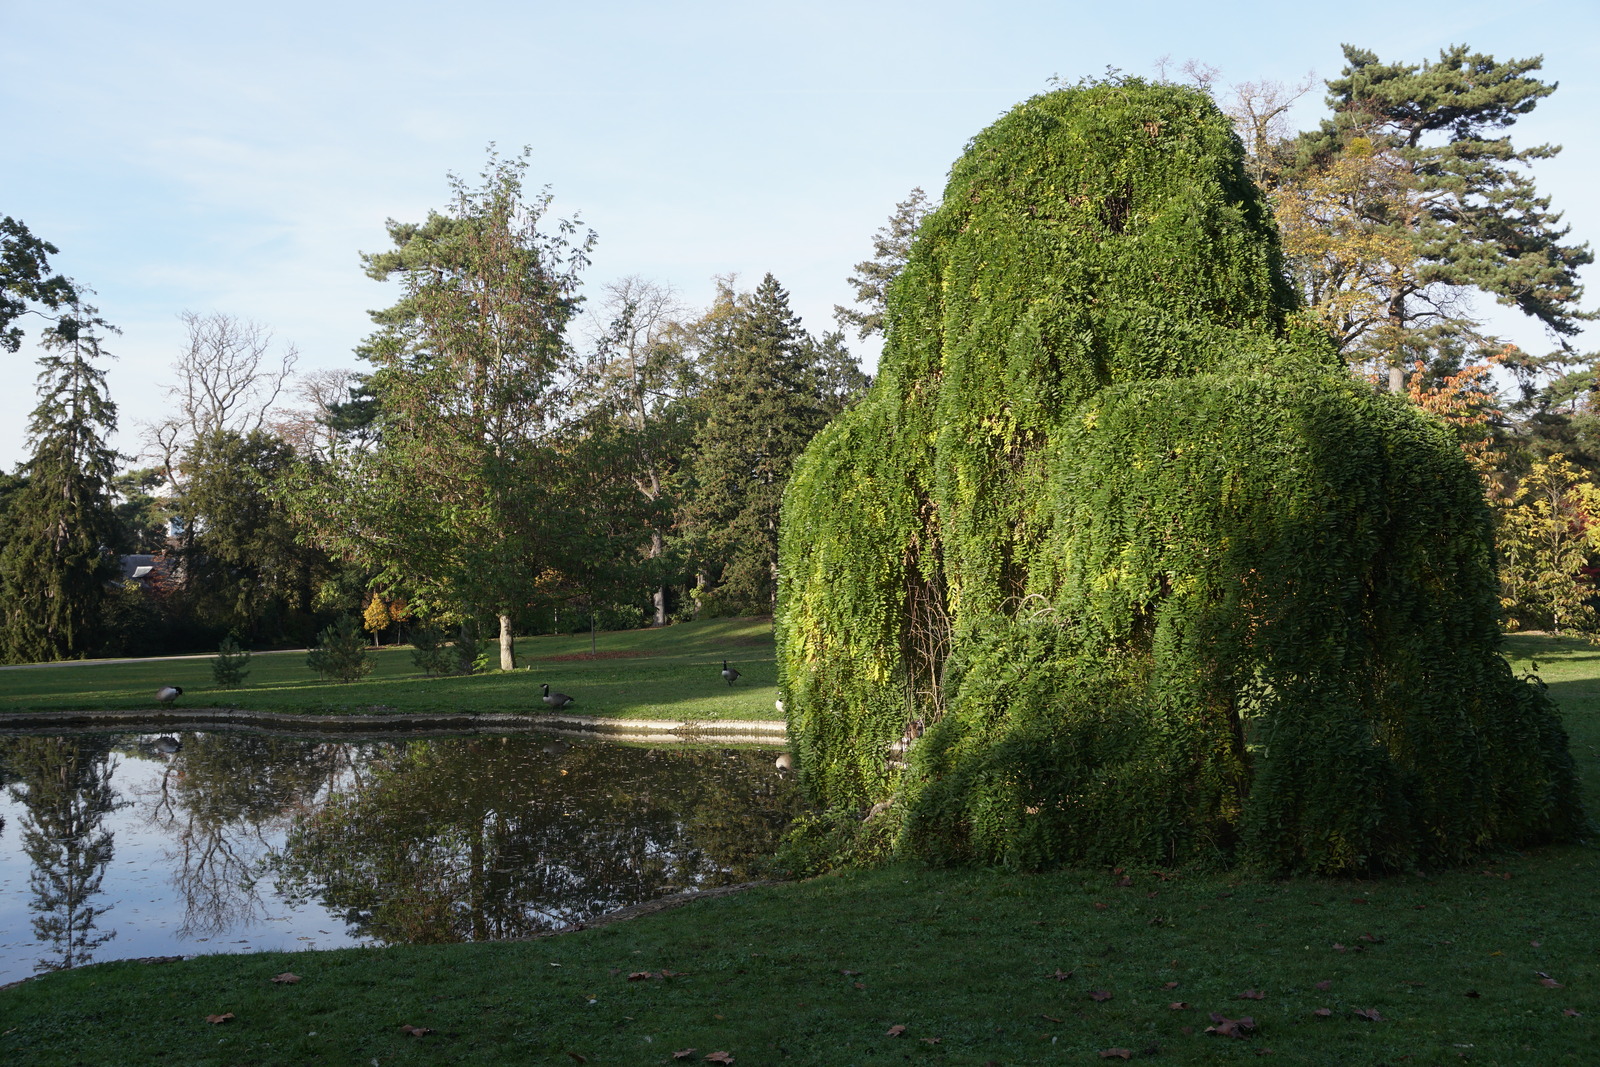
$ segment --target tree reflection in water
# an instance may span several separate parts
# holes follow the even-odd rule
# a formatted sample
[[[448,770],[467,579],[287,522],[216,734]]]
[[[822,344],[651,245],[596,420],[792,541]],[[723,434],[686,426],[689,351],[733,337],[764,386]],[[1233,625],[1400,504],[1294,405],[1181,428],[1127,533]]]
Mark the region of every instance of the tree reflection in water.
[[[114,931],[97,930],[97,922],[107,909],[94,903],[114,851],[112,835],[101,826],[105,816],[119,806],[109,782],[114,768],[109,737],[12,737],[0,741],[0,755],[8,768],[9,794],[26,812],[20,820],[21,844],[32,865],[29,877],[34,937],[52,947],[55,954],[39,960],[34,966],[39,971],[64,969],[92,962],[94,950],[116,935]]]
[[[341,782],[358,781],[365,747],[339,742],[315,742],[262,735],[212,732],[191,734],[178,752],[165,756],[167,765],[156,786],[148,821],[168,835],[173,884],[184,902],[184,922],[178,933],[179,938],[204,937],[248,927],[265,917],[266,907],[257,884],[269,865],[272,843],[269,838],[286,827],[290,819],[312,808]]]
[[[770,753],[718,750],[648,749],[596,742],[555,742],[519,737],[413,741],[370,768],[368,776],[296,818],[278,862],[279,890],[292,898],[314,898],[347,920],[352,934],[385,942],[434,942],[513,938],[577,921],[683,889],[733,883],[759,877],[799,802],[794,788],[773,773]]]

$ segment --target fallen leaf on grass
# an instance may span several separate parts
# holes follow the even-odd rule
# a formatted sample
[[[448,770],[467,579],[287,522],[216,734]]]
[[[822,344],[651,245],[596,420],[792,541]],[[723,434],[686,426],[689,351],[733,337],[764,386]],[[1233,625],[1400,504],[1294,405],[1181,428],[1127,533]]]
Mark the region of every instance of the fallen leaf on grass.
[[[1041,1018],[1042,1018],[1053,1023],[1059,1024],[1063,1022],[1063,1019],[1046,1014],[1041,1014]]]
[[[278,984],[294,984],[301,981],[301,977],[289,972],[284,972],[271,978],[271,982]]]
[[[858,981],[853,984],[856,989],[864,990],[865,988],[864,983]]]
[[[695,1048],[685,1048],[672,1053],[673,1060],[683,1060],[692,1058],[697,1051]]]
[[[1058,969],[1051,975],[1045,977],[1051,977],[1058,981],[1064,981],[1073,977],[1074,971],[1063,971]]]
[[[1540,984],[1548,988],[1563,988],[1563,984],[1555,980],[1552,978],[1546,977],[1540,979]]]
[[[1169,1004],[1169,1010],[1180,1011],[1185,1010],[1189,1010],[1190,1006],[1187,1002],[1173,1002]]]
[[[221,1014],[214,1014],[206,1016],[206,1021],[211,1024],[223,1024],[228,1022],[235,1018],[233,1013],[229,1012]]]
[[[1099,1058],[1106,1059],[1118,1058],[1126,1060],[1130,1060],[1133,1055],[1132,1050],[1124,1048],[1110,1048],[1101,1050],[1098,1052]]]
[[[1331,1017],[1332,1011],[1326,1008],[1318,1008],[1313,1011],[1313,1014],[1318,1017]]]
[[[717,1051],[705,1056],[703,1061],[724,1064],[730,1064],[734,1063],[734,1058],[731,1053],[724,1051]]]
[[[1354,1012],[1356,1017],[1369,1021],[1384,1021],[1381,1013],[1376,1009],[1359,1009]]]
[[[1325,980],[1315,983],[1314,988],[1321,991],[1326,991],[1330,989],[1332,984],[1331,980]]]
[[[843,969],[839,972],[844,976],[851,977],[859,976],[862,972],[857,970]]]
[[[886,1036],[895,1037],[903,1036],[907,1028],[904,1024],[897,1024],[887,1029]]]
[[[1332,947],[1335,951],[1343,953],[1347,951],[1346,946],[1340,943],[1334,943]]]
[[[1170,989],[1177,988],[1180,982],[1174,981],[1168,981],[1163,986],[1164,989]]]
[[[401,1032],[411,1037],[421,1037],[436,1032],[430,1028],[413,1026],[409,1024],[403,1024],[400,1028]]]
[[[573,1059],[576,1063],[584,1063],[588,1062],[586,1057],[571,1051],[567,1051],[566,1055]]]
[[[1252,989],[1248,989],[1236,995],[1236,999],[1261,1000],[1265,998],[1266,994],[1260,991]]]
[[[1481,994],[1475,990],[1468,990],[1463,995],[1469,998],[1477,999],[1481,997]]]
[[[1103,1002],[1113,998],[1112,992],[1101,990],[1096,990],[1089,993],[1089,998],[1097,1002]]]
[[[930,1045],[935,1045],[941,1043],[942,1039],[938,1037],[925,1037],[920,1039],[922,1041]]]
[[[1569,1017],[1581,1017],[1582,1013],[1574,1009],[1568,1008],[1563,1010],[1563,1015]]]
[[[634,981],[647,980],[656,976],[651,972],[645,971],[639,972],[631,972],[628,976],[628,981]]]
[[[1096,910],[1105,910],[1109,907],[1107,904],[1100,902],[1095,902],[1094,906]]]
[[[1256,1029],[1256,1024],[1253,1018],[1248,1016],[1237,1019],[1229,1019],[1217,1013],[1211,1013],[1210,1017],[1215,1025],[1206,1028],[1205,1033],[1223,1037],[1243,1038]]]

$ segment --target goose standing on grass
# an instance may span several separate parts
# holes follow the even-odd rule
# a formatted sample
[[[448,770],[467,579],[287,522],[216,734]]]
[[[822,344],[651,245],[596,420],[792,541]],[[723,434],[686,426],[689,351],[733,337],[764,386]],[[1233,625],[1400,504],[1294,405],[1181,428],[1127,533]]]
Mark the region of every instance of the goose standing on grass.
[[[552,692],[548,684],[542,684],[543,702],[551,708],[563,708],[573,703],[575,698],[560,692]]]
[[[730,668],[726,660],[722,660],[722,666],[721,675],[731,687],[740,676],[740,672],[736,669]]]
[[[173,686],[164,686],[156,691],[156,698],[161,704],[169,706],[173,704],[177,697],[181,695],[183,691],[181,687]]]

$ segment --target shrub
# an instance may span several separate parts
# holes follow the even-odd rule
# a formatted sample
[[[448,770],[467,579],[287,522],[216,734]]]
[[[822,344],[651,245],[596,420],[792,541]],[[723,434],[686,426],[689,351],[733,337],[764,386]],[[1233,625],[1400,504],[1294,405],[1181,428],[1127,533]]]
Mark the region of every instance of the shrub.
[[[230,633],[220,643],[218,656],[210,662],[215,684],[222,688],[234,688],[240,686],[247,675],[251,654],[248,650],[242,650],[235,634]]]
[[[307,666],[326,678],[344,682],[353,682],[363,677],[373,669],[374,663],[368,654],[367,643],[356,621],[350,615],[343,615],[318,634],[318,646],[307,655]]]
[[[409,635],[412,648],[411,655],[413,664],[430,676],[454,673],[456,663],[454,651],[448,644],[445,631],[432,621],[414,627]]]
[[[487,668],[486,652],[478,639],[477,627],[475,621],[469,619],[462,622],[457,631],[453,648],[456,672],[463,675],[469,675],[480,669]]]

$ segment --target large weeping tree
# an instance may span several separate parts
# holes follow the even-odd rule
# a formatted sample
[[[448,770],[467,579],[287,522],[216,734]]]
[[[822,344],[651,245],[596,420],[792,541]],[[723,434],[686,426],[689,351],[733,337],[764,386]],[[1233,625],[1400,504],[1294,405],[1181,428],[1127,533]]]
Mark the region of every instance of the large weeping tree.
[[[538,497],[559,454],[549,446],[560,425],[573,359],[564,331],[579,307],[578,280],[594,238],[566,220],[541,229],[551,196],[523,194],[526,160],[491,157],[477,189],[452,175],[453,202],[421,223],[388,223],[394,249],[362,256],[371,278],[399,281],[403,296],[394,306],[372,314],[378,328],[361,354],[376,367],[368,384],[382,411],[379,447],[353,459],[336,477],[300,483],[291,502],[322,544],[377,571],[380,586],[410,593],[418,606],[439,614],[499,619],[501,669],[514,667],[513,613],[528,602],[535,578],[549,565],[560,516],[557,506]]]
[[[888,295],[886,348],[873,391],[822,432],[800,460],[785,498],[779,606],[780,677],[800,774],[814,798],[846,818],[884,801],[900,849],[932,858],[1039,866],[1064,862],[1241,862],[1272,871],[1356,872],[1458,861],[1483,848],[1573,837],[1585,826],[1565,737],[1551,703],[1499,656],[1494,558],[1481,487],[1441,422],[1350,377],[1323,330],[1298,324],[1270,215],[1227,120],[1202,93],[1129,79],[1060,90],[1023,103],[973,140]]]
[[[116,408],[106,392],[100,334],[109,327],[75,294],[61,302],[67,310],[40,338],[39,402],[29,422],[30,457],[22,467],[23,485],[10,496],[4,548],[0,552],[0,650],[8,662],[39,661],[85,655],[93,645],[108,582],[115,576],[115,561],[109,553],[118,536],[110,490],[119,455],[106,443],[116,426]]]

